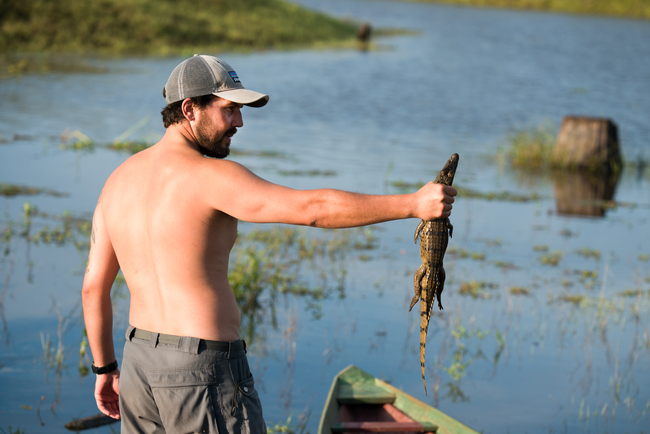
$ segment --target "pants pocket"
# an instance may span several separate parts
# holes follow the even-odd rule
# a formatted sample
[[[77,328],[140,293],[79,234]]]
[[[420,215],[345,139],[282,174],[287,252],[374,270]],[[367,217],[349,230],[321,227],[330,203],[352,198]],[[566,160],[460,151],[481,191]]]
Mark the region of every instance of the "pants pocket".
[[[160,416],[166,432],[173,433],[218,433],[218,426],[215,415],[213,397],[210,389],[216,383],[212,371],[174,371],[162,373],[148,373],[148,379],[151,386],[154,399],[159,410]]]
[[[229,411],[226,417],[227,432],[232,432],[258,434],[266,434],[266,426],[263,418],[262,409],[259,396],[256,390],[253,375],[246,379],[235,383],[232,395],[224,407]]]

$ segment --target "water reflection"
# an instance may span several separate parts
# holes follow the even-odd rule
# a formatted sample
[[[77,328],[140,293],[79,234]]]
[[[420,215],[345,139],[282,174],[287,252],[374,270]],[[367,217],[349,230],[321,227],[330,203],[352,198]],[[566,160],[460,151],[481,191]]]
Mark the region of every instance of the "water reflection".
[[[612,174],[599,174],[577,171],[553,170],[552,175],[558,215],[594,217],[604,217],[607,211],[611,206],[620,176],[620,172]]]

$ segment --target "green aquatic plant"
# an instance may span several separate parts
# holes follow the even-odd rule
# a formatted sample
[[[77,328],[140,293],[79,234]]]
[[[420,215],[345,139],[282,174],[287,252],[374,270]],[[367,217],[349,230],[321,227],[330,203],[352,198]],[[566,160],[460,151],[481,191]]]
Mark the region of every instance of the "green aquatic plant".
[[[481,261],[485,260],[486,254],[474,251],[469,252],[464,248],[458,248],[457,246],[453,246],[447,249],[447,255],[455,257],[462,259],[470,259],[474,260]]]
[[[514,287],[510,288],[510,293],[514,295],[521,295],[526,296],[530,294],[530,290],[528,288],[522,287]]]
[[[153,144],[143,141],[121,141],[117,142],[114,142],[105,146],[107,149],[117,151],[123,151],[127,152],[131,154],[135,154],[151,147]]]
[[[461,282],[459,289],[459,294],[463,296],[469,296],[475,299],[479,298],[486,299],[492,298],[494,296],[487,290],[497,288],[496,284],[483,281],[478,282],[473,280],[469,282]]]
[[[292,416],[293,415],[289,415],[285,423],[278,423],[272,426],[269,424],[267,427],[267,434],[300,434],[305,432],[306,428],[306,421],[302,420],[296,424],[291,424]]]
[[[539,200],[542,198],[538,193],[534,192],[527,194],[512,193],[507,191],[497,192],[481,192],[472,189],[460,187],[456,187],[459,197],[482,199],[490,201],[520,202],[527,202]]]
[[[0,183],[0,196],[11,197],[26,195],[30,196],[35,195],[47,195],[55,197],[64,197],[69,195],[66,193],[58,192],[54,190],[50,189],[17,185],[13,184],[5,183]]]
[[[586,247],[578,250],[578,254],[586,258],[590,258],[599,259],[601,254],[599,250],[596,250]]]
[[[26,434],[27,432],[28,431],[18,428],[12,428],[12,426],[8,426],[7,431],[6,431],[2,428],[0,428],[1,433],[4,434]]]
[[[561,251],[556,251],[541,256],[539,259],[542,265],[546,265],[557,266],[561,260],[563,255]]]
[[[551,154],[556,140],[555,127],[551,124],[546,124],[527,129],[516,130],[510,133],[507,138],[509,146],[506,152],[506,159],[511,166],[522,169],[540,171],[550,168],[551,160]]]

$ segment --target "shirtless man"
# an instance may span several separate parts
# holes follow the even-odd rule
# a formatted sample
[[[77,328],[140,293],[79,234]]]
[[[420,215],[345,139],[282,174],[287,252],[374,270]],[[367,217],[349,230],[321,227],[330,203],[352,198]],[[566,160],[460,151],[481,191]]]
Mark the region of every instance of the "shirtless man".
[[[238,163],[222,159],[228,155],[231,138],[242,125],[242,106],[262,107],[269,96],[244,89],[234,69],[216,57],[195,55],[175,68],[165,87],[167,107],[162,111],[166,134],[156,145],[129,158],[112,173],[102,191],[94,212],[89,258],[82,293],[86,328],[93,356],[93,370],[96,374],[95,399],[101,412],[122,421],[122,432],[253,432],[266,433],[259,400],[245,355],[245,343],[239,339],[240,314],[227,278],[229,254],[236,238],[238,220],[261,223],[281,223],[329,228],[354,227],[407,218],[427,220],[450,216],[456,189],[430,182],[415,193],[399,195],[366,195],[330,189],[296,190],[265,181]],[[131,295],[128,327],[122,364],[121,381],[114,351],[110,287],[121,268]]]

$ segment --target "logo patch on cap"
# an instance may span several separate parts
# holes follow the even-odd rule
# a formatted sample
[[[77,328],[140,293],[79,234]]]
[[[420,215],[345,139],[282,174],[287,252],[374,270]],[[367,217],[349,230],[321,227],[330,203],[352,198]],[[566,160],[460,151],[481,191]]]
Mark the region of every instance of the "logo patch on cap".
[[[229,71],[229,74],[234,82],[236,83],[240,83],[240,81],[236,72],[234,71]]]

